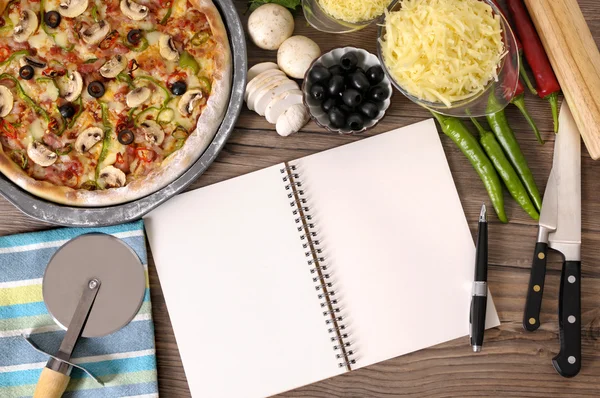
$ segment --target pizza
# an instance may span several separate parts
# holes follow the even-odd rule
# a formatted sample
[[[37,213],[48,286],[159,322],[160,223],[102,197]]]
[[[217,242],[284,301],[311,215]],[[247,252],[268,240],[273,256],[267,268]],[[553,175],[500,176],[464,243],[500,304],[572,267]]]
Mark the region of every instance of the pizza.
[[[219,13],[211,0],[0,0],[0,171],[20,187],[42,198],[62,204],[78,206],[104,206],[132,201],[157,191],[178,177],[198,159],[213,139],[226,111],[231,87],[231,55],[226,31]]]

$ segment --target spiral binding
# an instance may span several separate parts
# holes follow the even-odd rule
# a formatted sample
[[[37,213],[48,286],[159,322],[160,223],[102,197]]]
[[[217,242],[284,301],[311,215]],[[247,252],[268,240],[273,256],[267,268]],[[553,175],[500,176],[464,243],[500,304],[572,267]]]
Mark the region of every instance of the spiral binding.
[[[297,166],[285,163],[285,167],[280,170],[283,175],[282,179],[286,189],[292,210],[298,229],[307,260],[321,308],[323,309],[323,316],[327,317],[325,323],[328,327],[328,333],[332,334],[331,341],[336,352],[336,359],[340,360],[339,367],[346,367],[349,371],[356,362],[352,357],[356,354],[351,348],[352,344],[349,340],[349,336],[342,311],[337,298],[333,280],[323,252],[311,211]]]

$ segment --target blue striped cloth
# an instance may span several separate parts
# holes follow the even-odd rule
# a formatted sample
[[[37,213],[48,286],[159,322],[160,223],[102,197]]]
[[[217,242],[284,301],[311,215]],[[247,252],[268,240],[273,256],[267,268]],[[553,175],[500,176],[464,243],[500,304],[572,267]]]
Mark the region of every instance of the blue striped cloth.
[[[158,397],[154,335],[147,272],[147,257],[143,221],[103,228],[64,228],[40,232],[0,237],[0,398],[32,396],[40,373],[48,358],[32,349],[21,335],[30,335],[33,342],[46,352],[56,353],[65,332],[56,324],[48,313],[42,299],[42,279],[45,268],[53,254],[66,242],[84,233],[97,232],[110,234],[124,241],[136,252],[146,269],[146,293],[142,307],[132,322],[120,330],[107,336],[80,340],[73,354],[73,361],[87,369],[106,384],[103,388],[81,371],[74,368],[71,380],[64,397]]]

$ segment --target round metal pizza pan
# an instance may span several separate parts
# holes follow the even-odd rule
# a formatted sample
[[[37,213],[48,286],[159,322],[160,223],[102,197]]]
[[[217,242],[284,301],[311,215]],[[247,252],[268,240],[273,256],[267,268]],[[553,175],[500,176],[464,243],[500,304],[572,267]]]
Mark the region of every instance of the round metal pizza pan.
[[[212,142],[202,155],[189,169],[173,182],[155,193],[134,201],[118,205],[106,207],[89,208],[65,206],[46,201],[27,192],[18,187],[0,173],[0,194],[28,216],[41,221],[64,226],[92,227],[113,225],[128,222],[138,219],[162,203],[183,190],[203,173],[215,159],[224,146],[234,127],[242,108],[246,79],[247,63],[246,46],[244,30],[232,0],[213,0],[222,15],[228,34],[231,47],[233,66],[232,86],[229,104],[225,117]]]

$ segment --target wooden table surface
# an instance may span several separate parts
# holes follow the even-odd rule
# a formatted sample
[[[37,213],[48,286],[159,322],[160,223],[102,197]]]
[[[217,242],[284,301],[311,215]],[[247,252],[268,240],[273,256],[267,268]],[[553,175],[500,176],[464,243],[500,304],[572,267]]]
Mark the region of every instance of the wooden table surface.
[[[484,352],[476,355],[471,352],[467,337],[378,364],[286,393],[280,397],[377,397],[408,396],[423,397],[508,396],[513,397],[574,396],[600,396],[600,241],[600,163],[592,161],[584,149],[582,153],[582,209],[583,217],[582,276],[582,336],[583,366],[580,374],[573,379],[562,379],[553,368],[550,360],[558,351],[557,299],[562,261],[556,253],[550,254],[541,319],[542,327],[534,333],[524,332],[521,322],[537,225],[506,195],[509,224],[503,225],[492,215],[489,228],[489,285],[502,325],[487,332]],[[278,136],[271,125],[249,110],[244,109],[230,140],[213,165],[189,189],[199,188],[285,161],[294,159],[423,120],[430,115],[396,92],[386,116],[373,131],[358,137],[333,135],[310,123],[302,132],[286,138]],[[149,263],[153,311],[155,324],[160,395],[164,397],[189,397],[189,390],[152,258]],[[507,114],[542,193],[551,167],[554,142],[549,106],[546,102],[528,95],[526,101],[547,142],[543,147],[539,145],[515,107],[507,108]],[[442,136],[442,141],[472,233],[475,233],[477,217],[482,202],[490,203],[481,182],[468,162],[447,137]],[[296,13],[296,34],[305,35],[315,40],[324,52],[339,46],[352,45],[376,52],[376,28],[372,27],[353,34],[333,35],[320,33],[307,25],[301,13]],[[51,226],[28,218],[0,197],[0,235],[47,229]],[[597,42],[600,43],[600,3],[596,0],[578,0]],[[276,59],[276,52],[260,50],[249,42],[248,50],[249,64]],[[236,1],[244,24],[245,1]],[[235,382],[236,375],[231,374],[231,382]]]

